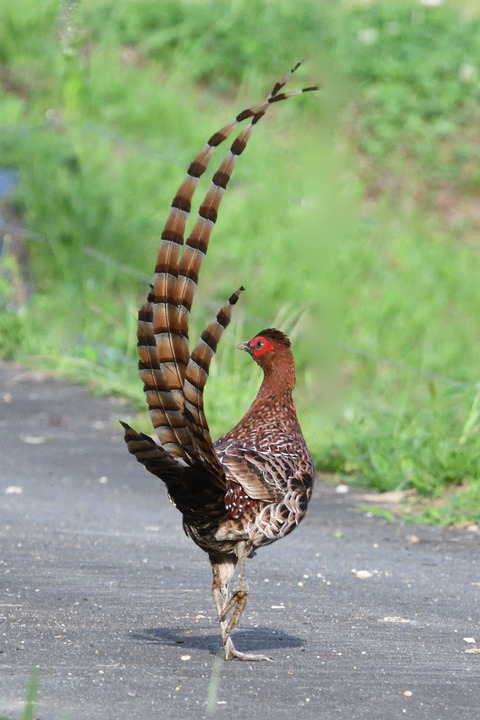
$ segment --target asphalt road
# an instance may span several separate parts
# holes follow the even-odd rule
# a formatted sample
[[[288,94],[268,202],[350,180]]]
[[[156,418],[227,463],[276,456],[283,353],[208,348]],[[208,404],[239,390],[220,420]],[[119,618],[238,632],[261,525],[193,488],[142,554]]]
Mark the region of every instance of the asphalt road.
[[[480,572],[478,531],[396,525],[359,511],[356,493],[340,494],[333,485],[318,484],[306,521],[293,535],[259,552],[247,567],[251,593],[235,642],[239,648],[271,654],[275,663],[226,663],[216,656],[220,641],[210,590],[211,579],[208,558],[183,535],[177,511],[169,504],[160,482],[146,473],[127,452],[117,418],[128,418],[128,408],[116,400],[93,399],[84,388],[55,382],[13,366],[0,364],[0,630],[0,715],[20,719],[32,669],[38,667],[39,685],[34,717],[40,720],[149,719],[176,720],[191,718],[286,720],[291,718],[356,719],[472,720],[480,715]]]

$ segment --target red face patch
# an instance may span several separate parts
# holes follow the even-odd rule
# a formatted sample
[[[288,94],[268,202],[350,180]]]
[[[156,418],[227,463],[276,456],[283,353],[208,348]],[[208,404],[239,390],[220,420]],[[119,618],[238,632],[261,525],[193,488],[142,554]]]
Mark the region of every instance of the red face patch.
[[[258,357],[269,351],[274,349],[273,345],[267,339],[262,336],[257,336],[248,343],[248,346],[252,349],[254,357]]]

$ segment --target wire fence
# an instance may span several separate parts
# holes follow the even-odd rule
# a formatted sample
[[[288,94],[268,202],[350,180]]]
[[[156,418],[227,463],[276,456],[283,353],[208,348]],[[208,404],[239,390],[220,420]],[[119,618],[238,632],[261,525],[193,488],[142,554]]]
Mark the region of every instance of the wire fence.
[[[467,383],[441,374],[435,373],[346,344],[339,344],[339,349],[345,353],[375,364],[389,367],[399,371],[413,374],[425,380],[449,385],[463,390],[480,390],[480,383]],[[147,144],[132,141],[113,131],[91,123],[83,123],[82,129],[112,143],[114,146],[131,150],[156,161],[169,163],[185,169],[187,165],[186,160],[161,152]],[[151,283],[152,276],[137,270],[86,244],[82,249],[85,255],[103,264],[142,282]],[[8,232],[27,241],[49,243],[46,236],[5,220],[0,215],[0,253],[2,237]],[[55,120],[47,118],[44,123],[33,126],[0,126],[0,133],[10,132],[22,136],[42,131],[53,131]],[[268,319],[244,313],[244,317],[247,321],[268,325]],[[217,312],[218,308],[214,302],[204,299],[197,293],[196,297],[199,303]],[[471,251],[480,252],[480,245],[460,241],[455,244]],[[364,222],[375,222],[369,218],[364,218]],[[297,203],[299,199],[291,198],[291,202]]]
[[[346,344],[340,343],[338,346],[341,351],[345,353],[379,365],[387,366],[402,372],[413,374],[425,380],[449,385],[463,390],[480,390],[480,383],[466,383],[444,375],[427,371],[423,369]],[[151,276],[118,261],[114,258],[89,246],[83,246],[83,254],[103,264],[142,282],[151,283]],[[47,242],[47,237],[14,224],[6,222],[0,216],[0,233],[13,233],[27,241],[42,242]],[[267,325],[269,320],[245,312],[244,317],[251,322]],[[216,303],[202,298],[197,292],[196,299],[204,306],[214,310],[218,310]]]

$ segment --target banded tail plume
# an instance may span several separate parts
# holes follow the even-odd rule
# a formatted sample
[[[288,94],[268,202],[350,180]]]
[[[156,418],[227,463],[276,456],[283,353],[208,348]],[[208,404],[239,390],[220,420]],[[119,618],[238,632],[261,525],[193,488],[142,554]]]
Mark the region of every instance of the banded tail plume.
[[[226,659],[265,659],[236,651],[229,634],[237,623],[246,601],[244,559],[254,548],[283,536],[299,522],[305,512],[313,481],[313,465],[301,433],[291,395],[294,382],[294,366],[288,339],[277,330],[265,330],[250,343],[242,345],[264,370],[264,379],[257,398],[243,420],[229,433],[213,443],[204,411],[203,393],[212,359],[243,288],[236,290],[205,329],[191,351],[188,330],[190,314],[200,271],[218,215],[219,207],[239,156],[243,153],[256,125],[273,104],[316,89],[312,86],[289,92],[283,91],[286,84],[301,62],[276,84],[265,100],[240,112],[232,122],[213,134],[192,162],[173,200],[165,227],[162,233],[152,287],[139,312],[137,331],[140,375],[157,440],[135,431],[123,422],[126,442],[131,453],[151,472],[164,481],[172,501],[182,513],[185,532],[210,555],[214,578],[213,594],[220,621]],[[185,230],[196,188],[214,153],[238,129],[237,134],[212,178],[210,186],[200,206],[191,234],[185,239]],[[280,388],[280,407],[273,408],[278,399],[260,408],[272,383]],[[239,563],[239,590],[228,599],[228,580]],[[266,417],[270,428],[278,425],[277,438],[270,432],[265,443]],[[264,350],[259,355],[254,343],[263,343]]]

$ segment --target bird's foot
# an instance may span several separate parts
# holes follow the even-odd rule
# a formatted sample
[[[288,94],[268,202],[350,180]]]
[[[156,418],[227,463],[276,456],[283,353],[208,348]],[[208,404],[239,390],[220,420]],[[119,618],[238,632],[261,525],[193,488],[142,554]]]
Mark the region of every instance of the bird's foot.
[[[228,661],[228,660],[251,661],[255,662],[262,661],[266,661],[273,662],[273,658],[267,656],[250,653],[244,653],[237,650],[234,646],[232,641],[230,637],[228,637],[224,645],[224,659]]]

